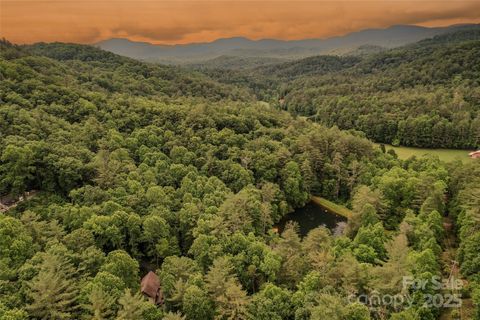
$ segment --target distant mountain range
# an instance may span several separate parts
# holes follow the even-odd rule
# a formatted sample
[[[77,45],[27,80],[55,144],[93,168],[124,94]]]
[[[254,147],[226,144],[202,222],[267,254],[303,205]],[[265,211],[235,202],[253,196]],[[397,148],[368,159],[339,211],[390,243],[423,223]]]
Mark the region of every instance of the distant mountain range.
[[[358,53],[358,49],[367,46],[386,48],[392,48],[415,42],[438,35],[452,32],[468,28],[480,28],[480,24],[464,24],[445,27],[436,27],[432,28],[408,25],[397,25],[382,29],[368,29],[341,36],[324,39],[291,40],[293,41],[269,39],[255,40],[239,37],[219,39],[212,42],[177,45],[156,45],[145,42],[136,42],[125,39],[116,38],[103,41],[94,44],[102,49],[121,55],[137,59],[172,64],[179,64],[203,62],[223,56],[246,57],[259,57],[275,59],[294,59],[323,54],[334,54],[341,55]]]

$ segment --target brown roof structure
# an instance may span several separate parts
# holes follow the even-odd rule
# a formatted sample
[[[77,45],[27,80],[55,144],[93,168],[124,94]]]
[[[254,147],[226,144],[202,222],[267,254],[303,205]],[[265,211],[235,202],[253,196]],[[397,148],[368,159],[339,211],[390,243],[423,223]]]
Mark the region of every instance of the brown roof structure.
[[[160,285],[160,281],[158,277],[154,272],[150,271],[142,278],[141,283],[141,292],[150,298],[151,298],[154,303],[159,304],[163,303],[163,295],[161,291]]]

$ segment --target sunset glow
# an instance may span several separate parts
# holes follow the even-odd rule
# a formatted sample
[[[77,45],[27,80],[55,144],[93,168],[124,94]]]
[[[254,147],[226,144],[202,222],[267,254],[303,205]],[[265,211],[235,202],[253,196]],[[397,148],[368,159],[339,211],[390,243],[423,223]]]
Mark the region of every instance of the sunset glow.
[[[49,42],[53,41],[91,43],[110,38],[117,37],[160,44],[174,44],[211,41],[219,38],[241,36],[253,39],[267,38],[288,39],[323,38],[347,33],[367,28],[380,28],[398,24],[412,24],[428,26],[439,26],[460,23],[480,22],[480,1],[287,1],[114,1],[43,1],[1,0],[1,36],[16,43]]]

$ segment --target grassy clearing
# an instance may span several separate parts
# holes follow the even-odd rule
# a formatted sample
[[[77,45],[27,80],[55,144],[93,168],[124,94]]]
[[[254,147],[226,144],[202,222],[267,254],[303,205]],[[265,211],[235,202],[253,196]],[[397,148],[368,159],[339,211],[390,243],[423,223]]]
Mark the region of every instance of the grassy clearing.
[[[425,148],[405,147],[401,146],[399,147],[395,147],[390,145],[386,145],[386,150],[393,149],[400,159],[404,160],[410,158],[411,156],[422,157],[426,155],[433,155],[438,156],[440,160],[447,162],[451,162],[456,160],[460,160],[465,163],[474,160],[468,157],[468,153],[474,150],[443,149],[431,149]]]
[[[316,196],[311,196],[311,200],[317,204],[336,214],[344,217],[348,219],[352,216],[353,212],[349,209],[345,207],[332,202],[324,198]]]

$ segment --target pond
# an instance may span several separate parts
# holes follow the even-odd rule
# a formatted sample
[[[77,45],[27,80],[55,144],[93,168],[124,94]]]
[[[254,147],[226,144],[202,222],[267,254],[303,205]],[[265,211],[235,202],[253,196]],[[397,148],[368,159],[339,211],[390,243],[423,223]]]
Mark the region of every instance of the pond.
[[[298,223],[300,235],[303,237],[311,230],[320,226],[324,226],[330,230],[331,230],[334,235],[341,235],[346,225],[347,220],[345,217],[338,215],[319,204],[313,201],[311,201],[302,208],[297,209],[293,212],[288,214],[281,219],[282,220],[275,225],[279,233],[283,232],[287,222],[292,221]]]

